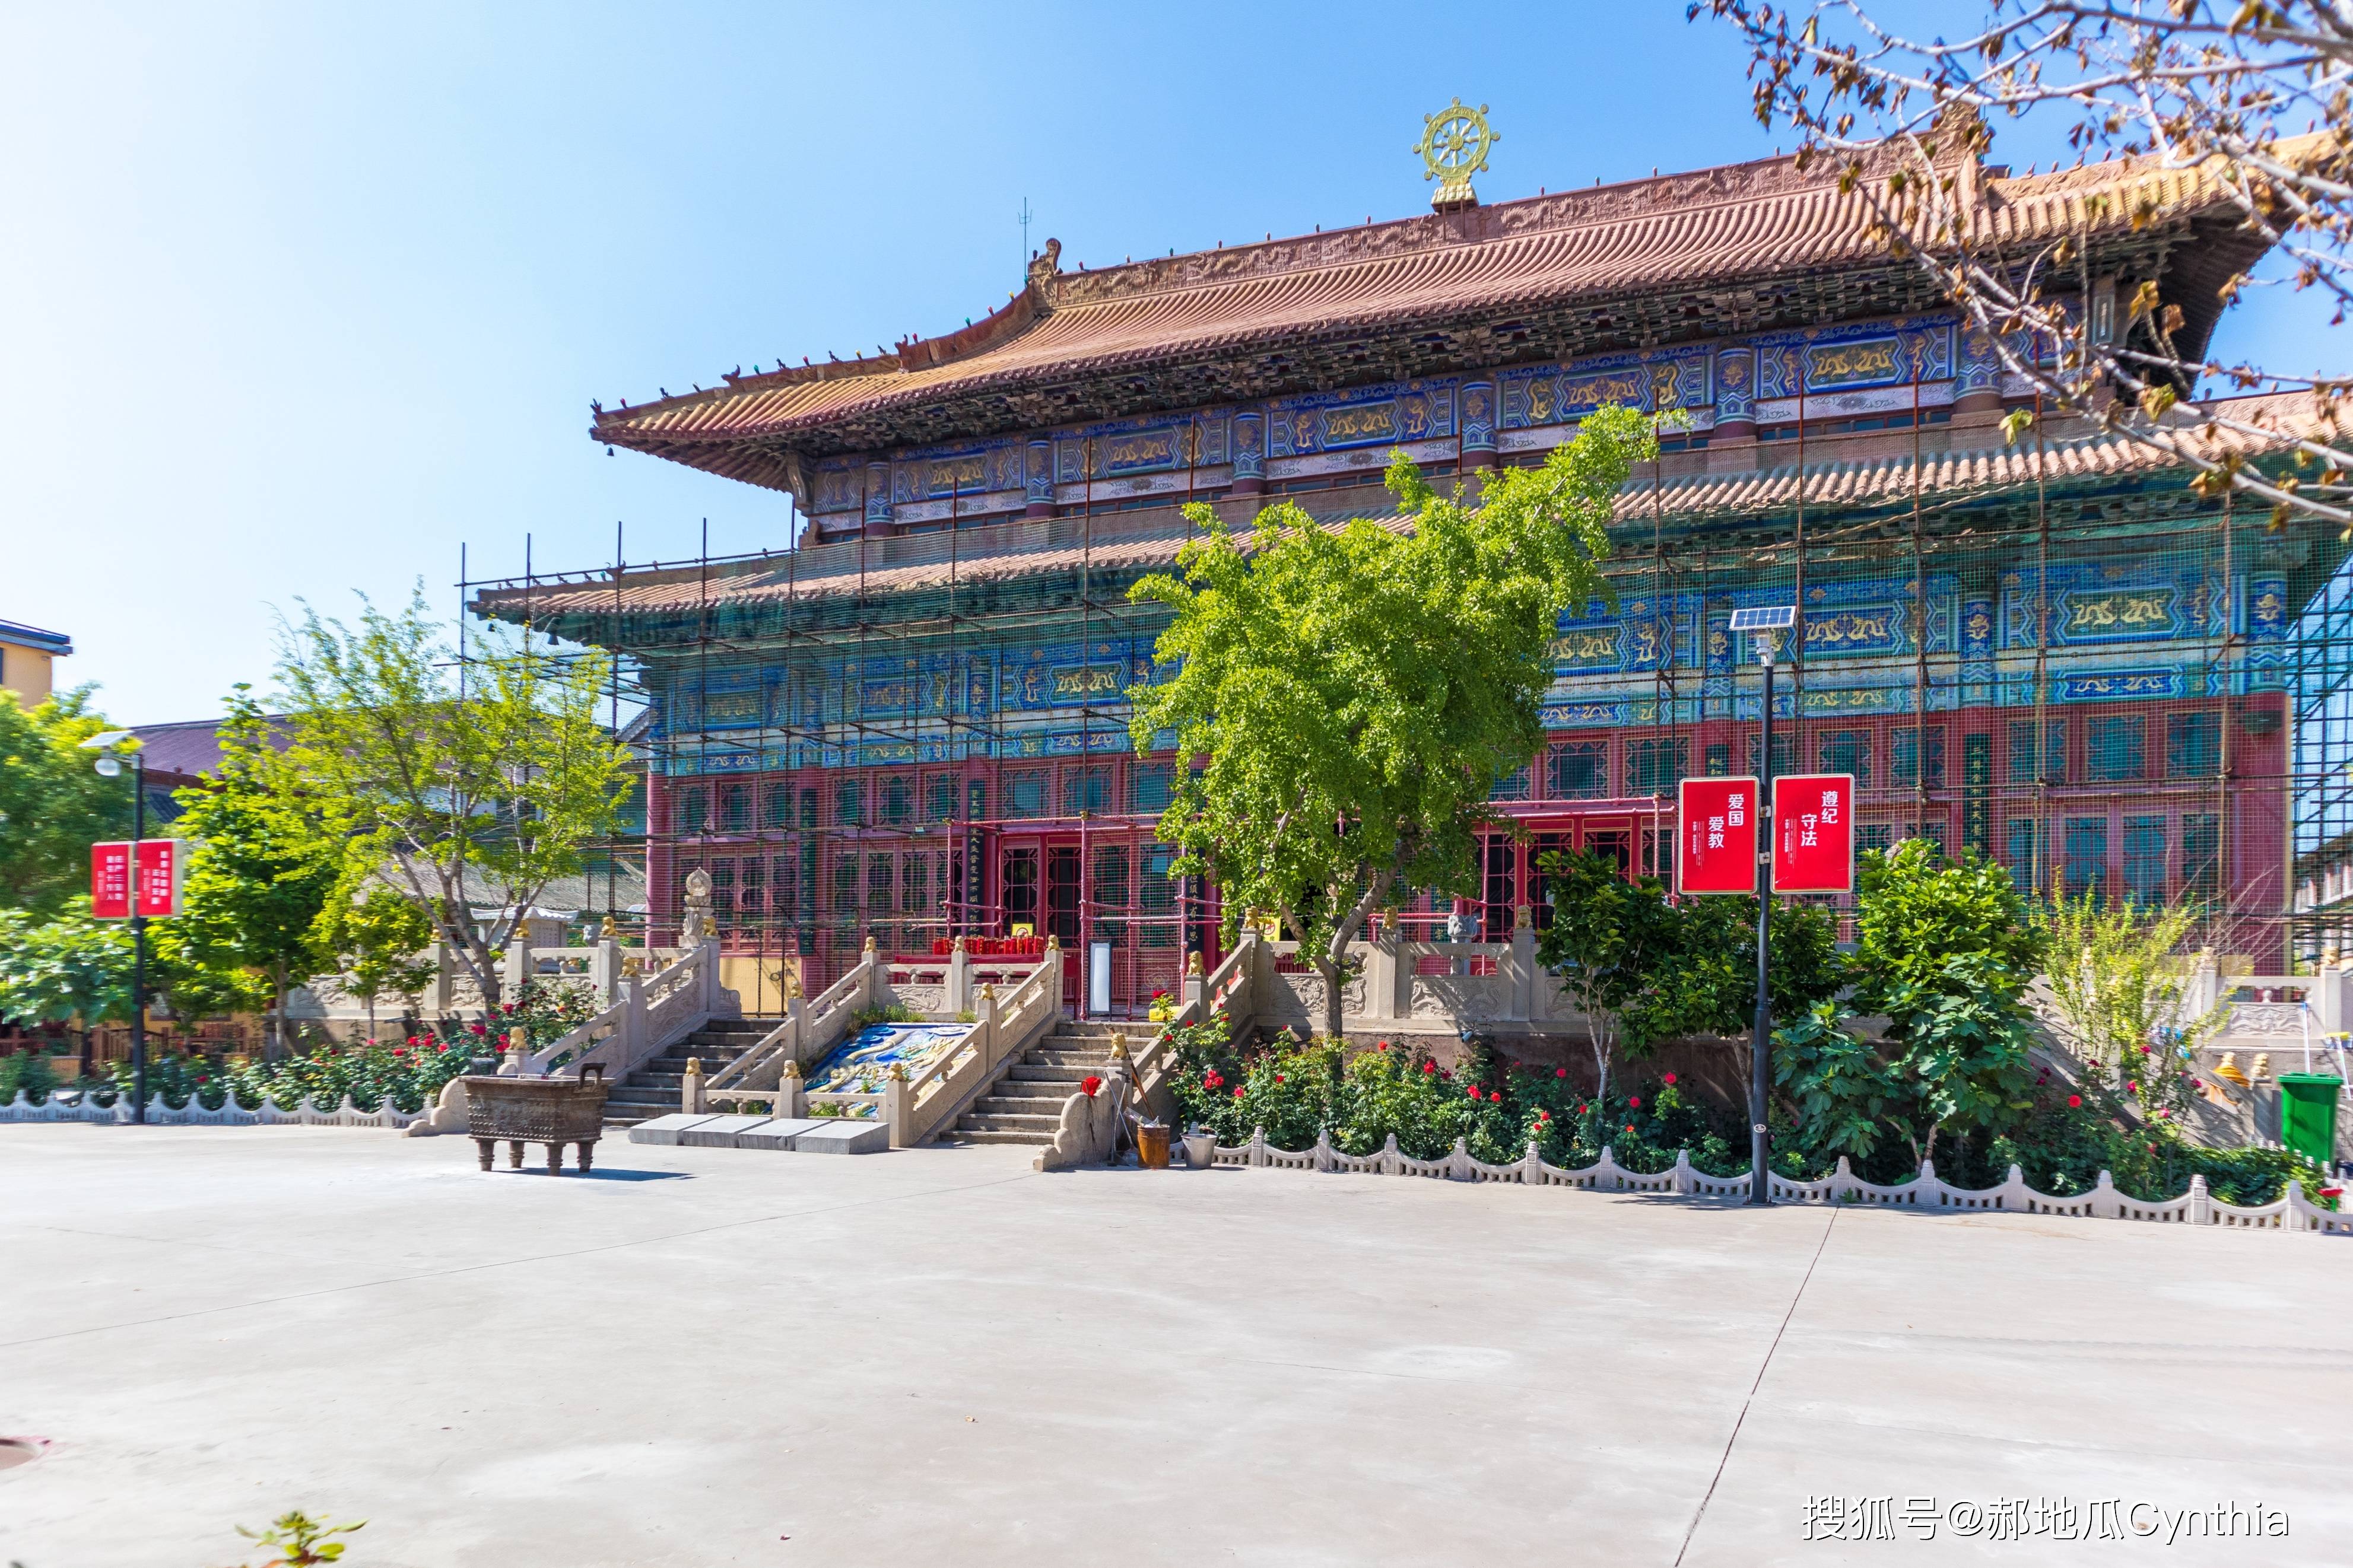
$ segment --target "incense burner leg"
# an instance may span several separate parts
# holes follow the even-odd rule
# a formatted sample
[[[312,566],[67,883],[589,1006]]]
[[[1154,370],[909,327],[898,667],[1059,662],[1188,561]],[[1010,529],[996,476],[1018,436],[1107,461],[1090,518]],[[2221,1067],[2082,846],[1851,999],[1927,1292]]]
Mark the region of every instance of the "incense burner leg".
[[[579,1173],[585,1175],[591,1171],[595,1139],[577,1143],[577,1163]]]
[[[508,1155],[510,1169],[519,1170],[522,1166],[524,1153],[524,1142],[519,1140],[512,1140],[508,1142]]]
[[[546,1160],[549,1175],[560,1174],[563,1163],[564,1143],[560,1141],[551,1140],[546,1146]]]
[[[491,1139],[476,1139],[480,1170],[487,1173],[492,1169],[496,1149],[496,1141]]]

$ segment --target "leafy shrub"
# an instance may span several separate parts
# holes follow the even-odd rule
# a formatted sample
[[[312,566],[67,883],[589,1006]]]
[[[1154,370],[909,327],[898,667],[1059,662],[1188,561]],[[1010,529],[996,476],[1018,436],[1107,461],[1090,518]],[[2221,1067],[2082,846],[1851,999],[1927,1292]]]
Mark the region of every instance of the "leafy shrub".
[[[46,1052],[34,1048],[0,1057],[0,1105],[12,1104],[21,1094],[36,1104],[44,1103],[58,1086],[58,1080]]]

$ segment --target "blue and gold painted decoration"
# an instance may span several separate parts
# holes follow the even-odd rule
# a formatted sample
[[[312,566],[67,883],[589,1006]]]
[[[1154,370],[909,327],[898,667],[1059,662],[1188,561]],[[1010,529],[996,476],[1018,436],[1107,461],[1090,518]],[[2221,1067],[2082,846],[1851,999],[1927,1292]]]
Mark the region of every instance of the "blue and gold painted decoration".
[[[1015,710],[1124,704],[1127,689],[1149,678],[1152,638],[1133,638],[1051,645],[1003,652],[999,668],[998,696],[1001,709]]]
[[[1384,447],[1455,435],[1456,383],[1417,380],[1273,400],[1265,407],[1269,455],[1282,458],[1369,447]]]
[[[886,523],[892,521],[892,511],[891,464],[870,461],[866,467],[864,519],[869,524]]]
[[[1149,475],[1226,461],[1227,414],[1219,409],[1193,415],[1109,421],[1058,433],[1055,438],[1055,482],[1064,484]]]
[[[1571,422],[1609,403],[1653,413],[1674,407],[1700,411],[1711,405],[1711,349],[1705,344],[1672,349],[1609,354],[1556,364],[1515,367],[1499,374],[1504,428],[1527,428]]]
[[[1475,381],[1464,384],[1461,390],[1461,447],[1467,451],[1492,451],[1496,449],[1498,407],[1496,388],[1492,382]]]
[[[1995,335],[1972,324],[1961,330],[1961,353],[1956,390],[1962,395],[1999,391],[2003,370]]]
[[[825,459],[818,465],[812,480],[813,495],[807,499],[807,510],[815,513],[828,513],[858,510],[860,504],[860,461],[854,457]]]
[[[1010,439],[918,450],[902,455],[894,466],[893,503],[903,504],[1022,489],[1022,444]]]
[[[2143,557],[2099,563],[2061,563],[2048,568],[2047,593],[2051,647],[2089,647],[2200,638],[2221,633],[2210,608],[2221,584],[2204,561],[2176,562]],[[2033,648],[2043,595],[2037,590],[2037,567],[2029,564],[2004,574],[2001,584],[2005,647]]]
[[[1232,469],[1235,479],[1264,478],[1266,452],[1264,417],[1260,412],[1240,412],[1234,416]]]
[[[1847,392],[1911,383],[1946,381],[1954,375],[1956,323],[1951,318],[1917,316],[1763,335],[1754,341],[1757,398],[1793,398],[1799,392],[1802,367],[1804,390],[1810,393]]]
[[[2256,575],[2248,578],[2243,620],[2244,635],[2253,641],[2277,641],[2286,637],[2291,620],[2285,576]]]
[[[1024,474],[1025,499],[1030,504],[1047,504],[1052,501],[1054,489],[1053,459],[1053,444],[1050,438],[1031,438],[1027,444],[1027,458]]]
[[[1715,369],[1715,411],[1718,423],[1753,418],[1756,356],[1753,349],[1745,344],[1725,349],[1718,353]]]

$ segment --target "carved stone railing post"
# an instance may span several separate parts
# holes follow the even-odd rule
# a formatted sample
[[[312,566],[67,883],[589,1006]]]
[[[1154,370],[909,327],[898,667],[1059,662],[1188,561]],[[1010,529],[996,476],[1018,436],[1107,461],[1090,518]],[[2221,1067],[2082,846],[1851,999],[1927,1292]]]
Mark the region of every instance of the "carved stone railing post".
[[[1534,1016],[1535,955],[1532,912],[1528,904],[1515,905],[1509,959],[1511,969],[1511,997],[1507,1017],[1515,1021],[1526,1021]]]
[[[877,939],[870,933],[865,939],[860,959],[863,973],[860,984],[865,1010],[881,1007],[886,1003],[889,987],[888,969],[879,952]]]
[[[947,966],[944,1007],[951,1016],[959,1016],[971,1008],[972,968],[965,937],[959,935],[954,939]]]
[[[525,923],[519,921],[511,935],[503,958],[503,984],[506,1001],[518,1000],[524,984],[532,975],[532,951]]]
[[[883,1108],[890,1132],[890,1146],[893,1148],[908,1147],[910,1139],[910,1120],[909,1086],[904,1064],[893,1062],[890,1067],[884,1083]]]
[[[704,1113],[707,1109],[706,1085],[700,1058],[690,1058],[687,1062],[681,1088],[681,1111],[689,1114]]]
[[[1396,971],[1400,958],[1393,925],[1374,931],[1367,944],[1364,973],[1365,997],[1363,1016],[1367,1023],[1388,1022],[1396,1018]]]
[[[1189,953],[1182,984],[1180,997],[1180,1011],[1189,1010],[1189,1015],[1197,1023],[1206,1018],[1208,1007],[1203,956],[1198,949]]]
[[[629,1064],[638,1063],[647,1047],[649,1025],[645,994],[646,981],[642,975],[624,976],[618,983],[624,1009],[619,1029],[622,1037],[619,1048],[623,1060]]]
[[[617,939],[608,934],[596,943],[590,956],[589,976],[601,1004],[608,1007],[620,1000],[618,986],[621,973],[621,953]]]
[[[780,1077],[774,1111],[775,1117],[789,1119],[801,1119],[807,1116],[806,1085],[800,1064],[797,1059],[787,1058]]]
[[[976,1031],[975,1037],[979,1061],[984,1070],[994,1064],[997,1058],[999,1007],[995,987],[992,984],[983,983],[978,988],[976,1002]]]
[[[438,1018],[448,1016],[453,1004],[453,977],[456,967],[452,952],[446,942],[437,941],[430,945],[428,952],[433,972],[429,1002],[432,1016]]]

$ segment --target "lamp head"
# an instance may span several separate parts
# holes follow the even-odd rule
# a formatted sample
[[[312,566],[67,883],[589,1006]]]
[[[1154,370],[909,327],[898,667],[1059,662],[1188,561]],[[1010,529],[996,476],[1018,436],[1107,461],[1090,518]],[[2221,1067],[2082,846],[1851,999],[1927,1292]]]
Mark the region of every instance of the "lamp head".
[[[133,738],[133,732],[126,730],[113,730],[100,732],[89,737],[79,743],[79,749],[107,750]]]

